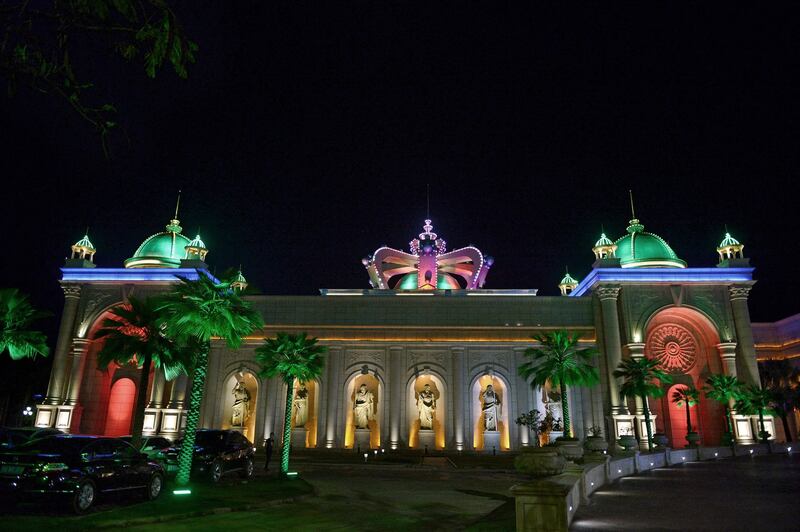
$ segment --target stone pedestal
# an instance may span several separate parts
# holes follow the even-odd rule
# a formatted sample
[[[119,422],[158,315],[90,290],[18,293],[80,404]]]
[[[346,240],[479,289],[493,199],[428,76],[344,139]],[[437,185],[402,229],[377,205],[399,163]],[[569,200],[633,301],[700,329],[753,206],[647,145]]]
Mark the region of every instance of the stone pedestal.
[[[160,418],[160,408],[146,408],[143,423],[143,429],[142,434],[145,436],[151,436],[157,433],[159,428],[158,426],[158,422]]]
[[[356,428],[355,431],[355,435],[354,448],[358,449],[360,448],[362,452],[370,449],[370,435],[371,433],[369,429],[360,429]]]
[[[304,427],[294,427],[291,432],[291,447],[295,449],[302,449],[306,448],[307,434],[308,430]]]
[[[640,415],[636,414],[636,423],[639,433],[638,433],[640,448],[642,450],[648,450],[647,431],[647,424],[643,414]],[[655,415],[651,413],[650,416],[650,420],[651,434],[655,435],[656,433]]]
[[[750,416],[734,414],[733,417],[733,424],[736,442],[738,444],[743,444],[745,445],[755,443],[756,439],[752,426]]]
[[[484,436],[484,440],[483,453],[498,453],[501,451],[500,442],[500,431],[485,431],[483,435]]]
[[[421,429],[418,434],[418,448],[424,451],[427,447],[428,452],[433,452],[435,449],[435,431],[427,429]]]

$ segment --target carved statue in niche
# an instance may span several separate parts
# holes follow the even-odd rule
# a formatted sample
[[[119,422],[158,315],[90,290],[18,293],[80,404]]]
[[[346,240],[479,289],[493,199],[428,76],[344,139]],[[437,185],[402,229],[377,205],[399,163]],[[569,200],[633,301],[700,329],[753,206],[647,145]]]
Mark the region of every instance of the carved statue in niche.
[[[427,430],[432,430],[436,406],[436,399],[434,393],[431,389],[429,384],[425,384],[423,390],[418,394],[417,405],[420,423],[420,429]]]
[[[251,398],[249,392],[246,388],[243,380],[237,381],[237,382],[232,391],[234,399],[232,410],[231,426],[236,427],[243,427],[250,415],[249,403]]]
[[[366,384],[362,384],[359,388],[355,395],[353,409],[356,428],[363,429],[368,429],[368,422],[374,419],[374,394],[368,390]]]
[[[482,409],[485,431],[498,431],[497,421],[498,423],[498,409],[501,405],[501,401],[499,396],[494,390],[492,385],[488,384],[486,388],[481,394]]]
[[[308,420],[308,412],[307,408],[308,402],[308,391],[305,384],[301,382],[298,389],[295,393],[293,401],[295,427],[304,427]]]
[[[541,388],[542,394],[542,403],[545,408],[545,413],[549,412],[554,419],[562,419],[562,410],[561,395],[559,391],[553,389],[549,381]]]

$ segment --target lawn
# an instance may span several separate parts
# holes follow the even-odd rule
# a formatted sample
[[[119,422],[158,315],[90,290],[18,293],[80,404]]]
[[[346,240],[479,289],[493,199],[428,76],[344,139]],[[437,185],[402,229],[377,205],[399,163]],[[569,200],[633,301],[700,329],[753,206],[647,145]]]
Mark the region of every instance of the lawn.
[[[164,521],[182,517],[199,516],[213,513],[218,514],[265,507],[273,501],[295,497],[312,493],[312,487],[303,480],[280,480],[274,477],[259,476],[249,481],[225,478],[219,485],[197,484],[193,486],[193,493],[188,496],[174,496],[168,488],[157,501],[144,501],[141,496],[126,495],[99,499],[93,511],[84,516],[77,516],[38,504],[20,504],[2,518],[3,531],[22,530],[29,531],[51,529],[61,532],[76,530],[121,528],[126,526]]]

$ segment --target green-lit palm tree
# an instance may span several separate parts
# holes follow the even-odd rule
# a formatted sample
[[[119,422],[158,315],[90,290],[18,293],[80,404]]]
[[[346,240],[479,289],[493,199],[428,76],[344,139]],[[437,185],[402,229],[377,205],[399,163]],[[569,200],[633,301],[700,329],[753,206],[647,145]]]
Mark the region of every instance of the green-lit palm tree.
[[[763,443],[768,443],[770,433],[766,431],[764,416],[772,413],[775,399],[773,392],[770,390],[761,388],[755,385],[747,385],[738,399],[735,408],[738,413],[751,415],[756,414],[759,416],[760,429],[759,436]]]
[[[800,408],[800,369],[793,366],[788,359],[769,359],[759,363],[762,387],[771,391],[774,395],[773,410],[781,419],[787,443],[792,442],[792,437],[788,423],[788,419],[794,411]]]
[[[227,281],[218,282],[203,271],[199,270],[197,279],[179,277],[180,282],[171,292],[161,299],[159,309],[165,313],[164,320],[167,334],[181,345],[197,345],[192,371],[192,382],[185,431],[180,452],[176,482],[181,489],[188,484],[191,472],[195,440],[206,377],[211,338],[223,339],[230,348],[239,348],[242,338],[264,325],[260,314],[251,308],[250,304],[239,297]]]
[[[27,295],[22,294],[16,289],[0,289],[0,354],[7,351],[13,360],[19,360],[23,358],[34,358],[38,356],[46,356],[50,353],[46,341],[46,337],[43,333],[30,329],[31,324],[36,320],[50,315],[49,313],[37,310],[31,304]]]
[[[690,408],[699,403],[700,393],[693,384],[688,385],[688,386],[675,389],[670,400],[679,407],[684,406],[686,410],[687,430],[687,440],[691,446],[695,444],[690,435],[695,432],[692,428],[690,412]]]
[[[706,398],[720,402],[723,406],[726,426],[727,430],[723,438],[723,443],[730,444],[734,442],[732,415],[730,405],[738,399],[742,389],[742,384],[736,377],[722,374],[712,374],[706,380],[706,384],[703,390],[705,394]]]
[[[321,375],[324,367],[324,361],[323,354],[327,351],[327,347],[318,345],[316,338],[308,338],[306,333],[298,334],[287,334],[280,331],[275,338],[267,338],[262,346],[256,349],[256,360],[261,368],[260,376],[266,377],[280,376],[287,387],[285,416],[281,465],[281,472],[284,476],[288,473],[291,438],[291,423],[294,381],[307,382],[317,378]]]
[[[661,367],[657,360],[643,357],[623,359],[613,374],[615,378],[622,378],[623,382],[620,388],[620,395],[624,397],[641,397],[644,404],[644,413],[648,444],[648,450],[652,451],[653,447],[652,436],[652,430],[650,422],[650,411],[648,401],[649,397],[658,398],[663,396],[665,392],[662,386],[672,384],[672,379]]]
[[[104,369],[112,362],[122,365],[134,363],[142,369],[134,412],[133,426],[131,430],[133,446],[138,447],[141,440],[150,374],[151,365],[163,369],[167,380],[171,380],[192,363],[187,354],[166,337],[163,325],[162,312],[158,310],[158,302],[151,297],[143,301],[129,296],[127,303],[113,308],[95,337],[95,339],[104,341],[103,347],[98,354],[98,365]]]
[[[567,390],[567,386],[591,386],[599,383],[599,377],[597,369],[593,364],[593,360],[597,354],[596,349],[589,347],[579,348],[579,334],[571,334],[565,330],[558,330],[545,334],[536,335],[532,338],[542,346],[537,348],[528,348],[524,354],[532,359],[522,364],[518,369],[520,375],[526,379],[531,379],[531,386],[544,386],[548,381],[553,387],[558,386],[561,396],[565,439],[572,439]]]

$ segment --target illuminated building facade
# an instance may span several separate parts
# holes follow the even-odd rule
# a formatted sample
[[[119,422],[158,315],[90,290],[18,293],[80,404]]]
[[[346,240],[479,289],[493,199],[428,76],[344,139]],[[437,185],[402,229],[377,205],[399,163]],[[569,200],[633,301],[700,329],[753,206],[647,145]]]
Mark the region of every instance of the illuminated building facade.
[[[667,400],[675,388],[693,384],[700,389],[710,373],[727,373],[749,384],[758,384],[757,357],[800,355],[800,321],[797,317],[772,324],[752,324],[746,300],[755,282],[741,244],[727,234],[718,248],[718,265],[690,269],[661,237],[646,231],[634,216],[623,236],[614,242],[603,234],[592,249],[595,261],[589,274],[579,281],[567,273],[558,285],[562,296],[542,297],[534,289],[498,290],[483,288],[494,261],[472,245],[450,251],[427,219],[419,237],[411,240],[408,252],[383,246],[364,259],[371,289],[323,289],[318,296],[245,296],[263,316],[266,326],[236,351],[216,342],[211,350],[201,421],[203,427],[240,428],[251,440],[262,442],[270,432],[282,433],[286,389],[281,380],[259,378],[253,350],[276,332],[307,332],[329,348],[325,370],[319,381],[296,384],[293,416],[293,445],[322,448],[405,448],[492,451],[511,450],[531,444],[531,433],[513,420],[533,408],[560,417],[560,401],[555,390],[533,389],[516,373],[534,334],[562,328],[581,333],[583,345],[598,348],[599,386],[569,389],[573,433],[583,439],[591,426],[601,426],[607,437],[645,433],[642,400],[622,400],[618,393],[620,382],[611,374],[624,357],[656,357],[675,379],[664,398],[649,401],[655,431],[665,433],[675,447],[685,446],[686,412]],[[178,275],[193,277],[205,268],[207,249],[199,235],[193,240],[183,235],[176,214],[164,231],[147,238],[122,268],[97,268],[88,236],[76,243],[62,273],[65,302],[47,397],[38,408],[36,424],[82,433],[117,435],[129,433],[140,370],[132,366],[97,368],[96,355],[101,346],[93,338],[108,311],[132,294],[142,297],[168,290]],[[189,382],[185,375],[169,383],[159,371],[153,371],[145,420],[145,433],[177,437],[184,421]],[[704,400],[691,412],[703,444],[719,444],[724,428],[722,405]],[[753,417],[735,416],[735,438],[742,443],[753,442],[757,431]],[[782,427],[769,418],[767,430],[783,440]],[[248,285],[240,270],[235,289]]]

